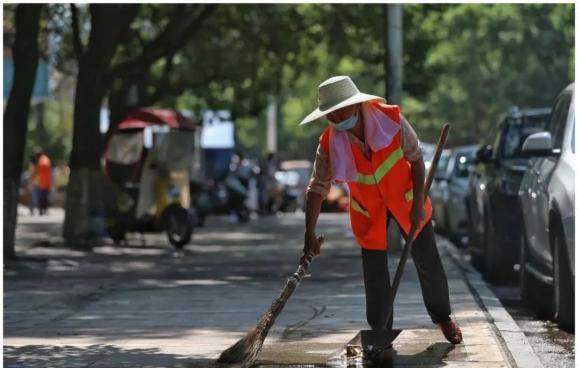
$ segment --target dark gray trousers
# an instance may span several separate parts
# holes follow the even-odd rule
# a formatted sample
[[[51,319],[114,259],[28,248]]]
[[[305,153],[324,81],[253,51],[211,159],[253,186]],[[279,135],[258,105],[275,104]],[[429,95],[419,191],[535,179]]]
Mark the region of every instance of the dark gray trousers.
[[[449,321],[451,312],[447,279],[436,245],[434,230],[430,220],[420,233],[414,242],[411,253],[418,273],[423,299],[428,313],[434,323]],[[362,249],[363,268],[366,299],[366,310],[367,320],[373,331],[391,330],[393,323],[393,312],[389,321],[385,321],[389,308],[394,308],[391,304],[392,294],[387,259],[387,251],[371,250]],[[402,236],[406,237],[402,230]]]

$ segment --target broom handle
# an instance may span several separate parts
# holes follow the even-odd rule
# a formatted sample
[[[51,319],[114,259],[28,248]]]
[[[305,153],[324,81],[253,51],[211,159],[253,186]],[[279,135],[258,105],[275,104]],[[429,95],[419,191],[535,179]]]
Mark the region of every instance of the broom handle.
[[[281,312],[285,304],[301,281],[312,261],[314,256],[309,252],[300,263],[296,271],[292,276],[288,278],[287,283],[277,299],[272,304],[267,314],[263,316],[260,322],[266,330],[274,323],[277,317]]]
[[[392,292],[391,305],[388,314],[389,314],[385,320],[388,321],[392,314],[394,301],[397,293],[406,262],[414,242],[414,237],[417,229],[412,225],[398,265],[392,286]],[[437,144],[436,149],[426,180],[424,190],[424,201],[427,201],[428,195],[438,163],[440,157],[446,141],[449,128],[449,124],[445,123],[443,127]]]

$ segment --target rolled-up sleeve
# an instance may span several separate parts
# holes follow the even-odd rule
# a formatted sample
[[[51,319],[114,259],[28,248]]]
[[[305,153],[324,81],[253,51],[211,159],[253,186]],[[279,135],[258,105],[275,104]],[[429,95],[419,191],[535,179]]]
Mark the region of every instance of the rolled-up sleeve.
[[[415,131],[410,124],[402,114],[401,117],[401,147],[405,157],[408,161],[412,162],[417,161],[422,158],[422,152],[420,142],[417,135]]]
[[[313,170],[309,184],[306,191],[307,193],[312,192],[319,194],[324,199],[326,198],[330,190],[333,177],[328,153],[324,151],[320,144],[317,149]]]

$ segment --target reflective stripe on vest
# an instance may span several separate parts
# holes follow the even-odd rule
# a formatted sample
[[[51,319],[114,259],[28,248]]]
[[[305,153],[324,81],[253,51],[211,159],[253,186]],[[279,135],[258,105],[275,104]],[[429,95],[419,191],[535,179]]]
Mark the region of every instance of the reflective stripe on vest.
[[[356,211],[359,212],[367,217],[369,217],[369,215],[368,211],[362,208],[360,204],[351,197],[350,201],[351,203],[351,208]]]
[[[397,162],[402,159],[403,155],[402,147],[400,147],[392,152],[378,167],[372,175],[358,173],[357,177],[356,182],[360,184],[374,185],[379,183]]]
[[[408,190],[405,194],[405,200],[408,201],[412,201],[413,199],[413,189]]]

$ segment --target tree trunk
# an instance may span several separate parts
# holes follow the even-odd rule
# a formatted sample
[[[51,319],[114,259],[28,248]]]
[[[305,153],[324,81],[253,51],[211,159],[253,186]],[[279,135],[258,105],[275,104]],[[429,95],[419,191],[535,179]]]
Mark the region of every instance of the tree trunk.
[[[102,193],[103,179],[101,172],[100,157],[102,153],[103,139],[99,129],[100,108],[104,94],[103,75],[93,64],[91,60],[84,59],[80,64],[75,97],[73,146],[69,163],[71,172],[67,190],[66,213],[62,236],[69,241],[79,242],[99,237],[102,233],[103,229],[98,226],[93,226],[91,219],[97,221],[102,217],[103,209]],[[94,225],[99,225],[98,221]]]
[[[17,216],[20,182],[25,145],[30,102],[35,80],[38,62],[38,41],[39,23],[42,5],[38,4],[22,4],[17,7],[15,24],[16,30],[15,39],[13,47],[14,75],[12,89],[9,96],[4,115],[4,238],[4,259],[15,259],[15,233],[17,221]]]
[[[138,10],[138,5],[102,4],[92,4],[90,8],[91,16],[91,31],[86,51],[79,50],[79,71],[76,87],[74,115],[73,145],[69,163],[71,172],[68,186],[63,236],[67,241],[75,245],[82,245],[104,235],[104,179],[101,167],[101,160],[104,139],[100,132],[100,112],[102,101],[106,92],[110,87],[110,81],[107,77],[113,57],[119,44],[126,35]]]
[[[76,42],[79,58],[79,72],[75,100],[73,148],[71,153],[70,164],[71,173],[68,188],[63,236],[68,240],[78,244],[99,236],[103,229],[103,177],[100,162],[103,146],[103,138],[99,131],[99,116],[102,99],[111,86],[113,80],[119,78],[130,80],[129,74],[135,74],[135,79],[143,75],[158,58],[173,54],[182,47],[187,40],[199,30],[203,23],[214,10],[216,5],[192,7],[190,13],[184,14],[173,23],[169,23],[164,31],[148,45],[139,57],[112,68],[111,61],[119,44],[125,39],[138,9],[137,5],[92,4],[90,8],[91,18],[91,28],[87,50],[83,52],[81,44]],[[114,112],[111,121],[111,128],[117,123],[118,119],[129,106],[110,101],[109,105]]]
[[[110,91],[109,97],[110,121],[109,132],[113,130],[113,129],[117,124],[125,115],[127,111],[128,99],[128,89],[120,79],[115,82],[118,86]]]

